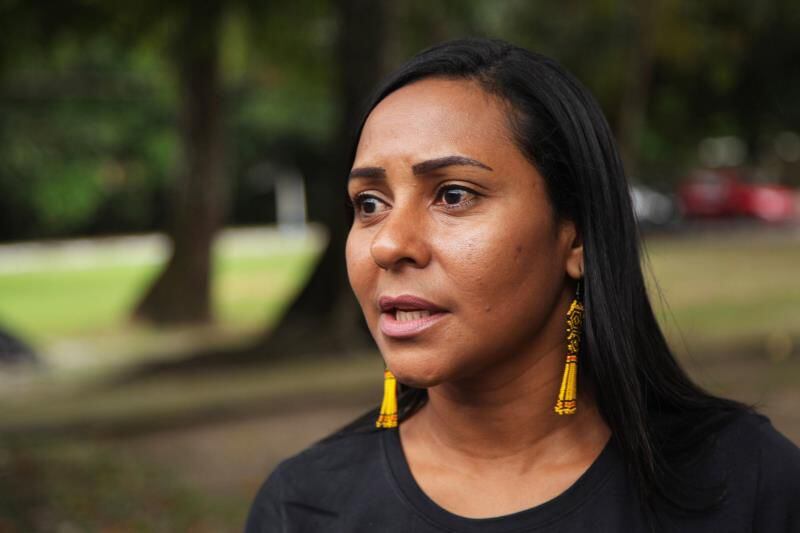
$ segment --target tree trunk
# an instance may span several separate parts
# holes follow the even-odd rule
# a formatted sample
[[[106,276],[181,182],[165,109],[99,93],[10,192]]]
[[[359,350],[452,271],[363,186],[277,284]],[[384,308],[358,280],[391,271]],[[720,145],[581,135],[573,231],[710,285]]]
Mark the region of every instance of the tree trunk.
[[[348,281],[345,263],[344,248],[348,230],[344,207],[352,135],[369,96],[384,74],[385,25],[387,1],[383,0],[338,0],[336,4],[340,23],[337,44],[337,59],[340,69],[338,78],[340,105],[340,114],[335,136],[330,145],[329,163],[332,171],[313,185],[315,199],[310,198],[310,215],[328,228],[329,243],[308,282],[275,328],[268,329],[251,349],[252,356],[256,358],[282,357],[304,353],[333,354],[374,346]]]
[[[222,367],[258,364],[272,360],[302,355],[335,355],[374,347],[374,343],[364,322],[362,314],[349,285],[345,265],[344,248],[348,230],[345,207],[347,165],[352,135],[368,96],[382,77],[385,37],[384,26],[385,0],[337,0],[340,22],[336,60],[340,66],[338,80],[340,104],[340,115],[335,134],[330,144],[325,174],[318,177],[309,188],[309,217],[328,227],[329,242],[307,283],[276,327],[267,329],[253,342],[237,348],[202,352],[184,360],[159,362],[141,367],[122,380],[136,379],[154,374],[212,370]]]
[[[134,317],[162,325],[209,322],[212,318],[211,298],[212,243],[222,222],[225,208],[223,174],[223,143],[219,55],[220,8],[207,3],[193,3],[182,29],[176,35],[173,54],[177,66],[180,101],[179,121],[182,159],[173,190],[173,219],[169,234],[172,245],[171,256],[166,266],[146,292],[133,312]]]

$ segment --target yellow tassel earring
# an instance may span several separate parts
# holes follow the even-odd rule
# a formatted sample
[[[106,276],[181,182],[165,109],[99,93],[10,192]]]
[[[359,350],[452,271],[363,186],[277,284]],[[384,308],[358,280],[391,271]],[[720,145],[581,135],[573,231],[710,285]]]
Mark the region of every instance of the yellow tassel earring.
[[[393,428],[398,426],[397,382],[395,377],[391,371],[387,369],[384,372],[384,394],[379,416],[376,423],[376,428]]]
[[[565,367],[557,403],[554,408],[555,412],[560,415],[569,414],[575,414],[577,405],[576,391],[577,387],[577,362],[580,345],[581,326],[582,326],[584,309],[581,296],[582,280],[578,280],[575,297],[567,313],[567,351]]]

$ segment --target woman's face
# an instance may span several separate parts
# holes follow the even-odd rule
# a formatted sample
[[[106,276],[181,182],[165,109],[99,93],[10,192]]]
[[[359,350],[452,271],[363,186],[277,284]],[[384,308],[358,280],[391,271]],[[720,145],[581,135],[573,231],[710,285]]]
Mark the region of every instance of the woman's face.
[[[567,277],[580,275],[583,254],[571,222],[556,223],[542,177],[515,145],[506,120],[506,105],[473,82],[426,78],[387,95],[370,114],[362,131],[347,190],[355,205],[355,218],[347,239],[346,254],[349,279],[372,334],[388,366],[402,383],[419,387],[472,378],[491,370],[493,366],[510,364],[558,349],[564,344],[564,317],[571,293]],[[432,305],[410,299],[395,299],[404,295],[420,298]]]

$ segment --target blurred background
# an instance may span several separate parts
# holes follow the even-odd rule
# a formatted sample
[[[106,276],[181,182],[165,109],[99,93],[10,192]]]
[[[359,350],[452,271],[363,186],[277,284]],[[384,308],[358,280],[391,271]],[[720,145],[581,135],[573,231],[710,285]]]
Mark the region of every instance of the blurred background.
[[[789,438],[800,443],[800,103],[800,12],[793,1],[589,0],[351,0],[128,2],[5,0],[0,5],[0,532],[240,531],[255,491],[276,462],[332,431],[380,400],[382,365],[347,284],[342,249],[347,229],[344,201],[347,149],[361,104],[383,75],[422,48],[447,39],[468,36],[499,37],[557,58],[596,94],[615,132],[632,182],[631,193],[644,236],[653,300],[674,349],[698,381],[715,392],[758,405]]]

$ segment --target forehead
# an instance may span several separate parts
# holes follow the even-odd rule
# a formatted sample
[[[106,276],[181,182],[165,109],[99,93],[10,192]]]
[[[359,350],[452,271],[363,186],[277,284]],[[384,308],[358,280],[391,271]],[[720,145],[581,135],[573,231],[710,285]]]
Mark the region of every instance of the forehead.
[[[465,80],[425,79],[403,87],[390,94],[373,109],[364,125],[357,149],[355,165],[379,163],[388,159],[403,159],[412,164],[416,161],[453,154],[463,155],[484,161],[489,160],[496,161],[498,157],[508,157],[508,151],[516,152],[507,123],[506,107],[499,98],[484,91],[476,82]]]

